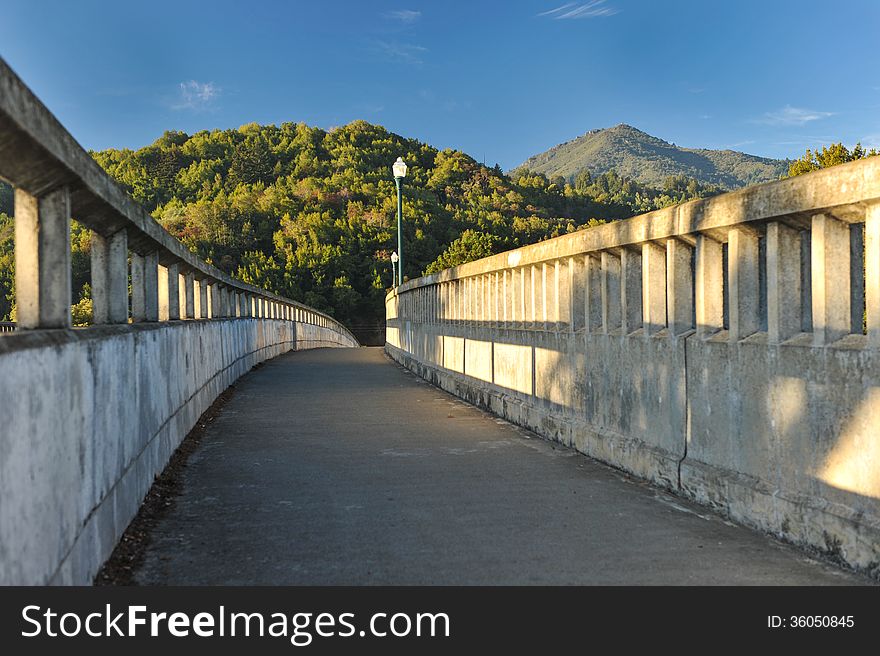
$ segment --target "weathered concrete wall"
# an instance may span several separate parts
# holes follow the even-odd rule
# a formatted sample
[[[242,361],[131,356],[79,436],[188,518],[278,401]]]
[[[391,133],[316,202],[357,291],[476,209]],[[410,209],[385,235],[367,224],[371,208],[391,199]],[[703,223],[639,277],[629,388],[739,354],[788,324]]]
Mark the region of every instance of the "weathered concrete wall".
[[[865,348],[865,336],[851,335],[833,348],[813,347],[809,335],[803,334],[782,345],[768,345],[765,335],[758,334],[735,345],[723,340],[723,335],[710,339],[687,339],[689,429],[687,435],[687,457],[681,465],[681,491],[726,513],[734,519],[771,531],[793,542],[810,545],[880,575],[880,351]]]
[[[135,514],[154,479],[197,420],[223,390],[258,363],[293,349],[355,345],[349,336],[324,327],[281,320],[237,319],[233,320],[187,321],[92,328],[87,330],[37,331],[4,336],[0,341],[0,584],[89,584]]]
[[[594,335],[487,328],[470,328],[469,336],[440,334],[434,327],[411,322],[412,348],[400,347],[389,338],[385,349],[400,363],[440,387],[550,439],[571,446],[588,455],[616,465],[668,487],[677,486],[678,466],[686,450],[682,437],[686,428],[684,343],[655,337]]]
[[[848,337],[853,348],[827,349],[813,347],[805,334],[793,343],[769,348],[761,335],[732,345],[724,332],[705,339],[694,334],[674,340],[665,335],[577,335],[541,331],[470,328],[469,336],[440,334],[436,327],[409,321],[410,346],[390,336],[385,349],[399,363],[443,389],[552,440],[707,504],[736,520],[841,558],[850,564],[877,573],[880,542],[880,352],[857,348],[864,338]]]
[[[871,158],[779,182],[765,184],[578,232],[472,262],[405,283],[386,296],[386,351],[397,361],[441,387],[537,433],[721,510],[732,518],[824,552],[880,577],[880,158]]]

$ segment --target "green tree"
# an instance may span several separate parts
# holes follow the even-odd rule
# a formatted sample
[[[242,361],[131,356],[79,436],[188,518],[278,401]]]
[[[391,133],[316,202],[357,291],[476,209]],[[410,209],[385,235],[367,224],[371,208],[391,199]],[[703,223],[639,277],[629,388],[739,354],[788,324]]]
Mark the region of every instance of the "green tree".
[[[463,232],[460,237],[453,241],[439,257],[426,268],[426,273],[433,273],[494,254],[494,249],[500,240],[494,235],[469,229]]]
[[[850,150],[840,142],[814,150],[807,149],[805,155],[791,163],[788,172],[784,177],[791,177],[868,157],[877,155],[878,151],[874,149],[866,150],[858,143]]]

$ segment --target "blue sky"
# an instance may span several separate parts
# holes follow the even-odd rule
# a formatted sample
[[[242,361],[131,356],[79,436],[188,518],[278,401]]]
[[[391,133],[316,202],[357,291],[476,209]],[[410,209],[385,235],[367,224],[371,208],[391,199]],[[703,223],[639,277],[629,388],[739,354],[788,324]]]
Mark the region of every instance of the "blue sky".
[[[625,122],[676,144],[691,147],[731,148],[769,157],[798,157],[807,147],[839,141],[880,146],[880,55],[877,47],[880,7],[878,0],[817,1],[613,0],[431,1],[371,2],[363,0],[165,2],[4,0],[0,12],[0,53],[86,148],[141,147],[171,128],[189,132],[244,124],[301,121],[326,128],[362,118],[439,147],[461,148],[479,160],[511,168],[533,154],[592,129]]]

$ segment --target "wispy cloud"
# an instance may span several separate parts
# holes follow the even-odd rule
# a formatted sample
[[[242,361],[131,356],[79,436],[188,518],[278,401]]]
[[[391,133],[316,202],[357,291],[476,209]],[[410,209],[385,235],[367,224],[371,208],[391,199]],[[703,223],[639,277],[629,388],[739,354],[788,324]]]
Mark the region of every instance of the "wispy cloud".
[[[385,108],[384,104],[372,103],[361,103],[356,105],[355,104],[355,109],[369,114],[377,114],[382,112]]]
[[[193,80],[179,83],[179,89],[177,98],[171,107],[176,110],[204,110],[212,108],[219,97],[221,93],[221,89],[212,82],[206,82],[204,83]]]
[[[606,0],[592,0],[585,3],[570,2],[550,10],[539,13],[538,16],[547,17],[556,20],[583,19],[612,16],[619,13],[619,9],[606,5]]]
[[[417,96],[421,102],[435,110],[439,109],[445,112],[450,113],[461,111],[470,111],[472,108],[472,102],[468,100],[460,100],[450,97],[439,96],[433,89],[422,88],[417,92]]]
[[[771,145],[780,146],[790,146],[807,147],[812,148],[818,146],[827,145],[840,139],[832,135],[794,135],[791,139],[787,140],[776,141]]]
[[[395,10],[387,12],[383,15],[390,20],[395,20],[405,24],[411,24],[419,20],[422,12],[408,9],[402,9],[400,10]]]
[[[374,45],[379,54],[387,59],[414,65],[418,65],[423,63],[422,57],[423,53],[427,52],[427,48],[418,45],[405,43],[381,41],[376,41]]]
[[[803,126],[810,122],[826,118],[833,115],[833,113],[803,108],[793,107],[787,104],[785,107],[765,114],[754,122],[767,125],[786,126]]]

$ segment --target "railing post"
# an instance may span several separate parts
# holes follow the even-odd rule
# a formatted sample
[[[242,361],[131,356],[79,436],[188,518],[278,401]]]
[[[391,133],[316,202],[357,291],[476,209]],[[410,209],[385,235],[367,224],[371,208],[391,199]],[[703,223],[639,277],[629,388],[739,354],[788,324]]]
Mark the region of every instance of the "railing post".
[[[195,294],[194,290],[195,284],[195,278],[194,273],[191,271],[184,275],[185,318],[190,320],[195,319]]]
[[[199,282],[199,319],[210,319],[209,296],[209,284],[207,280],[201,279]]]
[[[519,324],[523,321],[522,309],[525,305],[522,285],[523,277],[521,273],[522,269],[510,269],[510,303],[507,309],[508,311],[507,319],[510,323],[510,328],[520,328]]]
[[[584,329],[586,313],[584,304],[586,297],[586,287],[587,283],[583,257],[569,257],[568,262],[568,287],[569,291],[567,301],[569,308],[569,323],[571,333]]]
[[[646,335],[654,334],[666,328],[667,294],[666,273],[666,250],[652,242],[642,243],[643,309],[643,323]]]
[[[145,320],[149,322],[154,322],[158,321],[158,312],[159,308],[158,303],[158,250],[144,256],[144,288],[145,310]]]
[[[584,256],[584,295],[585,329],[588,334],[598,333],[602,326],[602,315],[601,282],[600,260],[596,256],[588,254]]]
[[[63,186],[38,198],[20,189],[15,189],[15,272],[17,329],[52,328],[69,328],[71,324],[71,266],[70,243],[70,196],[68,187]]]
[[[868,345],[873,348],[880,348],[880,202],[873,202],[867,206],[865,226],[865,261],[866,283],[866,301],[867,323]]]
[[[548,266],[546,262],[542,262],[540,270],[540,285],[539,292],[540,300],[539,304],[540,308],[540,313],[538,318],[541,325],[541,329],[545,331],[548,329],[548,324],[550,313],[551,300],[550,295],[551,286],[548,280]]]
[[[501,272],[496,271],[494,275],[494,324],[497,328],[502,325],[501,314],[503,301],[502,296],[503,292],[502,283],[502,276]]]
[[[91,262],[93,317],[93,324],[123,324],[128,322],[128,257],[127,232],[123,229],[106,238],[93,231],[91,237]]]
[[[693,274],[691,266],[691,250],[689,246],[680,240],[674,238],[666,240],[667,251],[667,319],[670,332],[673,337],[693,329],[694,306],[693,297]]]
[[[801,293],[801,240],[799,231],[775,220],[767,225],[767,285],[768,343],[777,344],[790,338],[801,331],[802,320]]]
[[[621,294],[620,287],[621,273],[620,260],[612,253],[603,250],[600,256],[601,274],[602,333],[609,334],[620,326],[621,311],[620,304]]]
[[[534,264],[529,267],[529,295],[529,326],[532,330],[537,329],[537,324],[539,320],[538,297],[540,290],[540,283],[538,277],[538,272],[537,268]]]
[[[726,291],[723,287],[724,272],[723,268],[723,245],[707,236],[699,233],[696,239],[696,270],[695,293],[696,328],[698,336],[705,337],[723,329],[724,295]]]
[[[138,253],[132,252],[130,256],[131,278],[131,315],[132,321],[136,323],[146,321],[146,310],[144,281],[145,273],[145,258]]]
[[[180,283],[180,263],[169,264],[168,270],[169,282],[168,281],[169,297],[169,320],[181,320]]]
[[[132,322],[154,322],[158,320],[158,253],[154,252],[143,255],[131,252]]]
[[[213,282],[210,286],[210,318],[213,319],[219,318],[222,314],[220,295],[220,286],[217,282]]]
[[[729,231],[728,252],[729,312],[729,338],[731,342],[736,342],[760,330],[759,238],[750,228],[734,228]]]
[[[219,283],[212,284],[212,318],[221,318],[225,317],[224,290],[224,286]]]
[[[817,346],[826,345],[850,333],[851,313],[850,259],[850,232],[848,224],[825,214],[817,214],[812,217],[811,242],[813,343]]]
[[[524,330],[527,326],[526,309],[526,301],[528,294],[526,283],[526,267],[520,267],[517,276],[516,288],[517,292],[516,301],[516,314],[518,327]]]
[[[160,265],[157,270],[158,272],[158,291],[159,319],[163,321],[176,320],[180,319],[179,282],[179,264],[175,263],[165,267]]]
[[[571,292],[569,270],[569,259],[564,260],[556,260],[554,263],[553,281],[554,295],[554,303],[553,310],[555,329],[558,333],[564,330],[570,330],[571,318],[571,309],[570,298]]]
[[[504,268],[501,272],[501,278],[500,301],[501,305],[499,314],[501,327],[506,328],[510,327],[508,323],[510,319],[511,291],[509,269]]]
[[[641,253],[626,247],[622,247],[620,253],[621,280],[620,289],[621,321],[622,333],[626,335],[642,327],[642,286]]]

